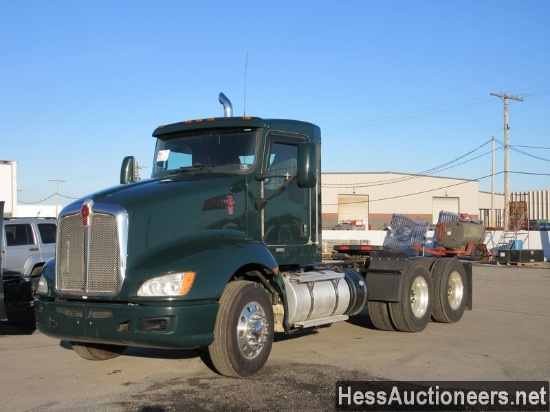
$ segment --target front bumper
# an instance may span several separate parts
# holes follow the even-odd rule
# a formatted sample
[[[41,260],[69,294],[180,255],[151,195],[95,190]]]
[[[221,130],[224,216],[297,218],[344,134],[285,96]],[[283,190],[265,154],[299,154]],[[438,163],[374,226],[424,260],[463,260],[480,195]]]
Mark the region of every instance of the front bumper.
[[[37,298],[35,303],[36,328],[45,335],[63,340],[132,346],[189,349],[207,346],[213,341],[213,333],[218,307],[217,302],[196,304],[158,305],[152,306],[146,305],[73,301],[56,301]]]

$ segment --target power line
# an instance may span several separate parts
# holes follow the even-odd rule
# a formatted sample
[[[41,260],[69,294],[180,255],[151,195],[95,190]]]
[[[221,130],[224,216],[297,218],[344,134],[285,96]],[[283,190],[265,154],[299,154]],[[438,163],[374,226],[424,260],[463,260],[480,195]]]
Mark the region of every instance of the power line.
[[[332,126],[324,126],[323,130],[325,137],[353,133],[365,130],[403,124],[425,119],[474,109],[495,104],[494,99],[483,97],[479,97],[461,101],[439,105],[435,106],[392,115],[384,116],[372,119]],[[512,91],[532,98],[550,94],[550,85],[531,87]]]
[[[64,180],[54,179],[56,180],[50,180],[48,181],[55,182],[56,186],[56,193],[55,191],[56,199],[56,218],[58,215],[58,207],[59,187],[59,183],[63,183],[66,181]]]
[[[27,204],[37,204],[45,201],[55,196],[55,193],[52,194],[46,198],[36,202],[25,202],[18,199],[18,203]]]
[[[57,196],[73,200],[76,200],[80,198],[78,197],[72,197],[66,196],[62,194],[58,193],[54,193],[49,196],[41,200],[33,202],[25,202],[18,199],[18,203],[27,204],[31,205],[34,204],[38,204],[50,199],[51,198],[57,195]]]
[[[353,202],[346,202],[347,204],[360,203],[367,203],[374,202],[397,199],[407,197],[415,196],[421,194],[427,193],[461,185],[485,179],[490,177],[499,175],[504,173],[502,172],[503,171],[491,174],[473,179],[466,180],[457,183],[426,190],[411,193],[376,199],[360,200]],[[511,171],[508,173],[517,174],[527,175],[542,176],[550,176],[550,173],[542,173],[520,172]],[[332,206],[337,205],[340,203],[323,203],[323,206]]]
[[[334,126],[324,127],[323,129],[325,137],[328,136],[338,135],[356,132],[368,129],[397,125],[416,121],[462,111],[463,111],[494,104],[492,99],[482,98],[477,98],[460,102],[447,104],[424,109],[420,109],[409,112],[393,115],[385,116],[373,119]]]
[[[59,196],[65,198],[69,199],[76,200],[80,199],[80,197],[71,197],[60,194],[59,195]]]
[[[435,191],[452,187],[454,187],[473,182],[487,178],[493,176],[493,173],[485,176],[474,179],[470,179],[466,180],[456,183],[431,189],[400,195],[393,196],[384,198],[364,200],[355,202],[346,202],[349,203],[360,203],[375,202],[395,199],[414,196]],[[327,203],[323,203],[323,206],[338,205],[338,203],[333,203],[331,204]],[[504,172],[499,172],[494,175],[502,174]]]
[[[511,149],[513,147],[518,147],[534,149],[550,150],[550,147],[531,146],[524,145],[510,145]]]
[[[332,183],[322,184],[323,187],[340,187],[344,188],[355,187],[369,187],[389,184],[392,183],[399,183],[443,171],[469,162],[491,153],[491,151],[482,154],[478,156],[452,166],[448,166],[479,150],[492,141],[491,139],[478,147],[452,160],[440,165],[413,175],[409,175],[392,179],[375,181],[373,182],[354,184],[351,185],[347,183]]]

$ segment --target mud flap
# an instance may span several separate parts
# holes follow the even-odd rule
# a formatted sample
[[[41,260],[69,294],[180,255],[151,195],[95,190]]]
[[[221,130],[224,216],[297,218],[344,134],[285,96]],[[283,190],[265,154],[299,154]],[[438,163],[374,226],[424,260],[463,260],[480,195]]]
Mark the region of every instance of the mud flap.
[[[466,303],[465,310],[472,310],[473,308],[473,283],[472,268],[472,264],[473,263],[465,261],[467,262],[460,262],[463,264],[466,274],[467,281],[468,287],[466,292],[467,294],[467,299]]]
[[[369,301],[399,302],[400,300],[402,285],[402,274],[400,273],[368,272],[366,277],[367,287],[367,296]]]

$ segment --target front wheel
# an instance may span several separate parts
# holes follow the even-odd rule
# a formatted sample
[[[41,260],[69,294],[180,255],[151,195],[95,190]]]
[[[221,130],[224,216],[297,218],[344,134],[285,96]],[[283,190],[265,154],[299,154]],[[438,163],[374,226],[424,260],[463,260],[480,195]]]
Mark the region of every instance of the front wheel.
[[[119,356],[123,353],[127,346],[88,343],[71,341],[71,345],[74,351],[80,356],[85,359],[90,360],[105,360],[114,358]]]
[[[243,377],[252,375],[260,371],[266,363],[270,353],[273,341],[274,333],[273,309],[266,290],[260,285],[254,282],[244,281],[234,281],[227,285],[221,297],[214,332],[214,341],[208,348],[213,365],[220,374],[232,377]]]

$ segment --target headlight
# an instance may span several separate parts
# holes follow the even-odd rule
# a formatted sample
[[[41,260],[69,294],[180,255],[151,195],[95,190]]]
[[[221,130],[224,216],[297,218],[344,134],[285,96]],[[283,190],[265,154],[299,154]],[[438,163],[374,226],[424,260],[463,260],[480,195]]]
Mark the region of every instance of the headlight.
[[[41,275],[38,284],[36,291],[37,294],[41,294],[46,295],[48,294],[48,287],[46,277],[43,275]]]
[[[195,272],[184,272],[180,273],[176,273],[162,276],[151,279],[142,284],[142,285],[138,291],[137,296],[144,297],[154,297],[177,296],[185,295],[190,289],[193,283],[195,276]]]

